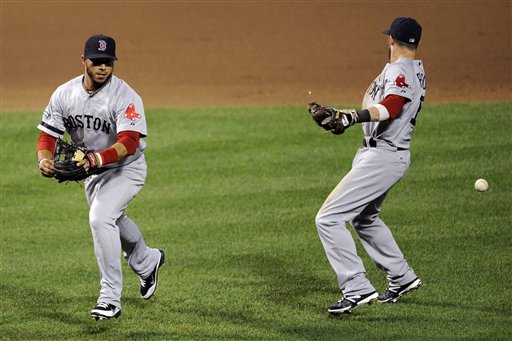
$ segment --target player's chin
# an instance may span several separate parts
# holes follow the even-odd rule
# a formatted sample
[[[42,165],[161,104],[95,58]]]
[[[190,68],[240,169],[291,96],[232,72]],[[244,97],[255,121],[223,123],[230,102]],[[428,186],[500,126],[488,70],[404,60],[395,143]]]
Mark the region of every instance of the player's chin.
[[[111,74],[95,74],[94,81],[98,84],[103,84],[107,82],[111,76]]]
[[[95,83],[99,84],[103,84],[108,80],[109,76],[107,74],[106,76],[100,75],[96,75],[94,79]]]

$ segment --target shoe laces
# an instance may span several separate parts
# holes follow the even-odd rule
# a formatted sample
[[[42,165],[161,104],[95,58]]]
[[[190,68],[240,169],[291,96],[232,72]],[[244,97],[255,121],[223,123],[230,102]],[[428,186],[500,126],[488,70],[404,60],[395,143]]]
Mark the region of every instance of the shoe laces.
[[[105,302],[101,302],[99,303],[95,306],[108,309],[109,308],[109,304]]]
[[[142,287],[146,287],[148,284],[151,285],[153,284],[153,276],[151,275],[146,278],[144,278],[140,277],[140,282]]]
[[[340,303],[345,300],[350,302],[352,303],[356,303],[357,299],[361,297],[359,296],[355,295],[357,296],[342,296],[344,297],[337,302],[341,302]]]
[[[397,293],[400,288],[400,286],[398,285],[389,285],[388,289],[386,290],[389,291],[393,293]]]

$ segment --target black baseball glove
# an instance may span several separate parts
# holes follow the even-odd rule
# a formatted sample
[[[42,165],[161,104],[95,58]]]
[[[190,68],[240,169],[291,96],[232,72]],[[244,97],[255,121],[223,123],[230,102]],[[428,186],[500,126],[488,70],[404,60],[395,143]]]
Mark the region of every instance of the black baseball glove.
[[[355,109],[346,109],[340,110],[333,108],[323,106],[315,102],[308,104],[308,110],[310,114],[313,119],[319,126],[332,133],[336,135],[343,134],[346,129],[352,125],[357,122],[357,113]]]
[[[91,175],[95,172],[96,167],[90,167],[88,172],[84,166],[79,166],[76,164],[86,158],[89,160],[94,157],[93,165],[96,165],[94,154],[72,143],[68,143],[61,139],[58,139],[56,145],[54,155],[54,162],[55,174],[54,176],[59,183],[70,181],[79,181],[83,180]]]
[[[328,121],[330,121],[330,117],[334,114],[334,112],[332,108],[328,108],[319,104],[315,102],[313,102],[308,104],[308,110],[313,120],[321,127],[327,130],[330,130],[330,127],[328,125]]]

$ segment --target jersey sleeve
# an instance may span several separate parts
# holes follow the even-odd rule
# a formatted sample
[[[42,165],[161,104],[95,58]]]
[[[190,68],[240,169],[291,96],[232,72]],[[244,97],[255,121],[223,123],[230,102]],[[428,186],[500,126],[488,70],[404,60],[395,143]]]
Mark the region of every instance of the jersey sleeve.
[[[385,81],[384,98],[390,95],[397,95],[405,98],[410,101],[413,97],[413,91],[412,86],[414,83],[413,75],[405,68],[399,63],[395,63],[390,66],[386,71],[385,76]]]
[[[115,110],[116,112],[116,117],[117,133],[124,131],[136,131],[143,137],[147,136],[147,128],[144,107],[141,97],[134,91],[126,85],[120,92]]]
[[[56,138],[62,138],[65,132],[65,128],[63,120],[62,109],[59,102],[59,90],[57,89],[52,95],[48,104],[43,113],[41,122],[37,128],[42,131]]]

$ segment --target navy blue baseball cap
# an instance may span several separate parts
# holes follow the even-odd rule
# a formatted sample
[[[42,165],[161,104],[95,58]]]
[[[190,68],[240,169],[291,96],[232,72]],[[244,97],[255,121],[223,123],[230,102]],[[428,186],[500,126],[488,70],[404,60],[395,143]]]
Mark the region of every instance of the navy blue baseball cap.
[[[389,35],[401,42],[408,44],[417,46],[420,42],[422,29],[421,25],[413,18],[409,17],[399,17],[394,19],[392,23],[390,28],[382,31],[382,33]]]
[[[114,60],[118,59],[115,52],[116,46],[115,40],[111,37],[101,34],[92,36],[86,41],[84,49],[84,57],[87,59],[97,59],[101,58]]]

